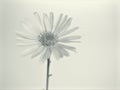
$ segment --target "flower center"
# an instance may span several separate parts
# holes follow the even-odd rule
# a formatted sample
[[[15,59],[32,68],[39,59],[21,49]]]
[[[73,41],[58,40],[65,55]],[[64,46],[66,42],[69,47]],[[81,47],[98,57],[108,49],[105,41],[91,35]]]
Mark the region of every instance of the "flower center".
[[[39,40],[43,46],[52,46],[56,44],[57,42],[57,36],[50,32],[43,32],[45,33],[41,33],[39,37]]]

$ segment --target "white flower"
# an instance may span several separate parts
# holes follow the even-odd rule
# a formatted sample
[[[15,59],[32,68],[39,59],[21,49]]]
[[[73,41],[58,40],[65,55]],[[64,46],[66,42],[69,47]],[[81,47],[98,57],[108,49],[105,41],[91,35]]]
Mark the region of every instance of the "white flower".
[[[35,12],[34,15],[36,18],[38,22],[38,25],[34,24],[30,24],[29,22],[22,22],[22,24],[24,28],[27,32],[27,33],[16,32],[17,36],[17,40],[18,40],[21,42],[17,44],[21,46],[27,46],[27,48],[23,53],[23,55],[31,55],[32,58],[39,56],[40,56],[41,60],[43,60],[43,61],[51,57],[51,54],[53,54],[56,59],[62,58],[64,56],[69,56],[69,52],[67,51],[75,51],[75,47],[73,47],[69,45],[66,45],[72,43],[79,42],[78,39],[82,38],[78,35],[76,35],[74,36],[70,34],[78,29],[78,27],[70,28],[71,22],[72,22],[72,18],[71,18],[66,15],[60,14],[58,20],[54,26],[54,15],[51,11],[48,15],[44,13],[43,15],[43,19],[41,18],[39,13],[37,12]]]

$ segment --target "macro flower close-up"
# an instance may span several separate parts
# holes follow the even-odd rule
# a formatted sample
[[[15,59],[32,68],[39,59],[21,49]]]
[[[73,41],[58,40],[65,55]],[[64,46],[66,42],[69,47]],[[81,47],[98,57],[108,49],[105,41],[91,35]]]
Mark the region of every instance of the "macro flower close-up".
[[[70,43],[79,43],[80,41],[81,36],[79,35],[70,35],[77,30],[78,30],[78,28],[77,26],[72,28],[69,26],[71,26],[72,18],[67,15],[60,14],[60,17],[59,15],[58,20],[55,20],[54,13],[52,12],[48,13],[50,14],[42,13],[44,14],[39,14],[39,12],[34,12],[35,20],[37,21],[37,25],[31,24],[29,23],[32,23],[24,20],[22,23],[22,25],[26,33],[25,33],[18,31],[16,33],[18,42],[17,45],[22,46],[28,47],[23,51],[23,55],[31,55],[31,58],[38,57],[40,57],[40,61],[44,61],[49,58],[50,58],[52,54],[56,59],[59,59],[65,56],[69,56],[69,51],[75,51],[76,48],[72,46],[70,46]]]

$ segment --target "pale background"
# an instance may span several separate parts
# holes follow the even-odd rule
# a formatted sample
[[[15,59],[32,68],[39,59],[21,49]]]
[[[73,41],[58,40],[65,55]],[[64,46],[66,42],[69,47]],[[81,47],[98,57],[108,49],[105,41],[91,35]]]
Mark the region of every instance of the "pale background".
[[[76,34],[80,34],[82,37],[80,44],[74,44],[77,48],[77,53],[71,53],[71,57],[60,59],[62,60],[57,61],[52,58],[51,71],[53,75],[50,79],[50,88],[57,90],[59,89],[64,90],[76,90],[74,89],[83,90],[94,90],[106,90],[114,90],[120,88],[120,55],[119,57],[120,49],[120,31],[119,33],[120,25],[120,6],[119,0],[62,0],[0,0],[0,90],[18,90],[16,89],[23,90],[32,90],[41,89],[45,88],[46,63],[42,64],[36,60],[31,60],[30,57],[22,57],[21,54],[22,51],[21,48],[17,47],[15,38],[16,38],[14,31],[16,31],[19,27],[20,22],[22,19],[27,17],[33,19],[33,11],[38,11],[48,13],[52,10],[55,14],[55,18],[58,18],[59,13],[63,13],[73,17],[73,26],[78,25],[80,28]]]

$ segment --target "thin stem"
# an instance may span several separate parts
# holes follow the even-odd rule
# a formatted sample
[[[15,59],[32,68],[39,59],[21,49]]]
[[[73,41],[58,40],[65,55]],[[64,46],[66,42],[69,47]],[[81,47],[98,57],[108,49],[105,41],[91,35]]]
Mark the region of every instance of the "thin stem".
[[[48,88],[49,84],[49,80],[50,74],[49,73],[50,69],[49,71],[50,67],[50,58],[48,58],[47,61],[47,71],[46,84],[46,90],[48,90],[49,86]]]

